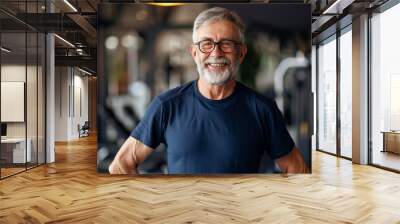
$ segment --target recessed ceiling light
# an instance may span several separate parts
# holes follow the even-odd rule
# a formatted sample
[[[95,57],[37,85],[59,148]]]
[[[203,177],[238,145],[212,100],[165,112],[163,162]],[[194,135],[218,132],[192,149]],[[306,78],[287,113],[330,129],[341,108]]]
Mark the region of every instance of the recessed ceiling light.
[[[75,45],[74,45],[65,39],[60,36],[56,34],[53,35],[68,45],[73,48],[75,48]]]
[[[1,47],[1,51],[3,51],[7,53],[10,53],[12,51],[4,47]]]
[[[67,1],[69,0],[63,0],[65,4],[66,3],[73,11],[78,12],[78,10],[69,2]]]
[[[92,74],[85,70],[78,67],[78,71],[79,70],[84,73],[90,76],[92,76]]]
[[[353,0],[336,0],[325,10],[324,10],[322,14],[326,15],[329,14],[342,14],[344,9],[350,5],[355,1]]]

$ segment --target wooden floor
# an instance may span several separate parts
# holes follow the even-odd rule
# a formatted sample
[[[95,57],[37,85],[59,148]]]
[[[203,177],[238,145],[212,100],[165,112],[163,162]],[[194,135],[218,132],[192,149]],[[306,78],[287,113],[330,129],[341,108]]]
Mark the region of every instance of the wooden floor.
[[[373,154],[373,163],[379,165],[387,167],[392,169],[399,170],[400,170],[400,154],[398,154],[390,152],[383,152],[376,150]]]
[[[174,223],[374,223],[400,223],[400,175],[368,166],[352,165],[350,161],[336,158],[319,152],[313,153],[313,175],[294,175],[287,177],[276,175],[241,175],[197,177],[189,176],[142,176],[138,177],[101,175],[96,173],[96,144],[94,136],[67,144],[56,144],[56,163],[36,168],[0,181],[0,223]]]
[[[27,163],[27,167],[25,167],[25,164],[18,164],[18,167],[11,167],[1,168],[0,173],[1,171],[1,178],[3,178],[19,173],[27,170],[28,169],[32,169],[38,166],[36,165],[38,164]]]
[[[21,172],[26,170],[25,166],[24,168],[1,168],[1,176],[2,178],[5,177]]]

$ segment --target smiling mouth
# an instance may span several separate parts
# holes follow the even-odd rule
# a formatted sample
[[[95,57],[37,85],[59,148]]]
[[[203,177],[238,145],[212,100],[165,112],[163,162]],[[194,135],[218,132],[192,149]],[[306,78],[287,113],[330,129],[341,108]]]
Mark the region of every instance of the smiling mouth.
[[[229,64],[226,63],[206,63],[206,65],[208,68],[217,69],[223,68]]]

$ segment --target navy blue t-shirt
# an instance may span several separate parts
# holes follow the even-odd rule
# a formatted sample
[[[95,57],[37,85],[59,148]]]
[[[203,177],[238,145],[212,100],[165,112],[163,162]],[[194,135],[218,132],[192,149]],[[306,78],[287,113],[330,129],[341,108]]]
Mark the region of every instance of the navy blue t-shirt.
[[[275,102],[259,94],[237,81],[234,92],[227,98],[220,100],[211,100],[205,97],[199,92],[196,80],[168,91],[156,97],[149,106],[144,117],[130,135],[154,150],[161,143],[166,144],[168,173],[257,173],[264,151],[266,151],[272,159],[276,159],[289,153],[295,145],[286,128],[281,114]]]

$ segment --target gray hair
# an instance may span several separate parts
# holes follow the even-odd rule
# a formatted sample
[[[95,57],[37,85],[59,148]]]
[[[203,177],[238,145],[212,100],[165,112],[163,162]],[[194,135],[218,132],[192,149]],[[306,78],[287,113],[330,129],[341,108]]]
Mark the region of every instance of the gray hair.
[[[208,21],[214,22],[222,20],[226,20],[231,22],[238,28],[241,42],[244,43],[244,36],[245,26],[242,20],[237,13],[234,12],[224,8],[219,7],[215,7],[206,10],[200,13],[196,18],[194,22],[193,29],[192,38],[194,43],[196,41],[196,37],[197,31],[205,22],[210,22]]]

